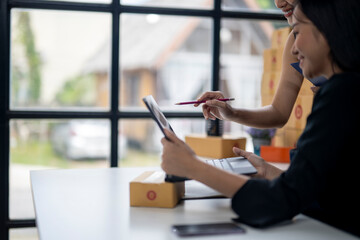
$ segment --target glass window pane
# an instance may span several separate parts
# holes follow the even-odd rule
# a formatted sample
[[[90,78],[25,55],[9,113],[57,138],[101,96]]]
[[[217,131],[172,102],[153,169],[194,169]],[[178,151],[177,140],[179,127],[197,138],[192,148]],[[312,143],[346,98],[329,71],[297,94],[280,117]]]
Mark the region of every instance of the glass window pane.
[[[121,167],[136,166],[160,166],[162,146],[160,140],[164,136],[156,124],[152,119],[132,119],[130,120],[121,120],[120,125],[120,133],[124,135],[127,140],[128,148],[126,155],[126,157],[120,159],[119,166]],[[205,134],[205,119],[168,119],[171,125],[178,137],[184,140],[186,135],[193,134]]]
[[[260,11],[270,11],[274,12],[275,11],[279,13],[282,11],[278,10],[274,2],[274,0],[236,0],[238,1],[230,0],[222,0],[222,8],[225,10],[245,10],[257,12]]]
[[[108,120],[94,120],[87,119],[83,120],[11,120],[10,125],[10,218],[33,218],[34,214],[30,184],[29,174],[31,170],[38,170],[52,168],[104,168],[109,166],[110,142],[110,125]]]
[[[264,50],[271,47],[271,37],[274,30],[278,28],[287,26],[287,22],[277,21],[231,20],[223,20],[221,31],[221,64],[220,87],[225,96],[234,97],[235,101],[231,102],[232,106],[246,108],[256,108],[261,106],[261,82],[263,71],[263,54]],[[231,132],[243,132],[243,126],[239,124],[231,123]]]
[[[110,52],[110,41],[111,19],[110,14],[40,10],[22,10],[16,9],[11,11],[11,80],[10,87],[11,94],[10,105],[11,109],[37,109],[41,108],[55,110],[73,109],[80,110],[103,110],[109,108],[109,81],[110,57],[103,59],[99,57],[99,52]]]
[[[213,0],[161,0],[150,0],[146,1],[140,0],[120,0],[120,3],[126,5],[150,6],[157,7],[168,7],[187,8],[208,9],[213,8],[214,2]]]
[[[37,230],[37,228],[21,228],[19,229],[10,229],[9,232],[9,239],[12,240],[39,240],[39,236]]]
[[[211,73],[211,20],[207,18],[169,16],[149,14],[150,15],[128,14],[121,14],[120,63],[121,74],[120,91],[120,108],[128,110],[144,106],[141,99],[146,95],[152,94],[162,108],[179,111],[186,110],[194,110],[193,106],[175,106],[174,103],[193,99],[198,97],[200,93],[210,89]]]

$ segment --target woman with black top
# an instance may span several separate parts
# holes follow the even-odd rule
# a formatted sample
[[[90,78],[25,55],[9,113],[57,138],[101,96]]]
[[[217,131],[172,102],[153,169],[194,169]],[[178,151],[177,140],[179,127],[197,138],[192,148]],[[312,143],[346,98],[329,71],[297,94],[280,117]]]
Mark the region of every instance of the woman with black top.
[[[300,213],[304,213],[344,230],[360,236],[360,179],[359,175],[360,167],[359,145],[360,125],[360,0],[299,0],[294,12],[292,24],[295,41],[291,50],[293,55],[297,57],[305,77],[309,79],[319,76],[325,76],[328,80],[322,86],[315,96],[311,113],[308,118],[305,129],[292,153],[291,162],[288,170],[284,172],[266,162],[261,158],[249,152],[234,148],[236,154],[247,158],[257,169],[258,173],[254,176],[235,175],[209,165],[199,160],[190,148],[170,131],[165,130],[170,141],[164,138],[161,140],[163,145],[162,168],[169,174],[187,177],[201,182],[232,198],[232,208],[237,214],[240,221],[251,226],[264,227],[289,219]]]

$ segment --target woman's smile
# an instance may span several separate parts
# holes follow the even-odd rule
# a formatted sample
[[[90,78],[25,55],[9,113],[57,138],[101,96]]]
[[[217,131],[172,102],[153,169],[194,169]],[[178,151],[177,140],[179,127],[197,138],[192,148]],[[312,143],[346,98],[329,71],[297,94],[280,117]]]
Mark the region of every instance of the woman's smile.
[[[289,9],[291,10],[281,10],[284,12],[284,16],[287,18],[291,17],[293,14],[293,9]]]

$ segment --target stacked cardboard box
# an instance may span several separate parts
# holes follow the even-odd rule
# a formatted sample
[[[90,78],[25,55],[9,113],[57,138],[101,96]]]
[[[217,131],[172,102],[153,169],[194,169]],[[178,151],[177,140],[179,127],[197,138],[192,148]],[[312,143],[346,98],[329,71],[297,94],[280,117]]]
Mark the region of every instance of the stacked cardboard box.
[[[193,134],[191,135],[185,136],[185,141],[193,150],[198,156],[209,158],[222,158],[233,157],[237,156],[232,151],[233,147],[237,147],[241,149],[246,149],[246,138],[242,137],[237,138],[230,136],[209,136]]]
[[[282,57],[283,51],[286,41],[291,29],[288,27],[280,29],[274,31],[272,38],[272,44],[271,48],[264,51],[264,69],[261,87],[262,104],[263,106],[271,104],[280,80],[282,65]],[[294,147],[306,124],[306,120],[311,111],[313,97],[313,93],[310,88],[312,85],[306,78],[303,83],[298,96],[296,100],[290,117],[286,125],[282,128],[277,130],[276,135],[273,140],[273,145],[280,147]]]

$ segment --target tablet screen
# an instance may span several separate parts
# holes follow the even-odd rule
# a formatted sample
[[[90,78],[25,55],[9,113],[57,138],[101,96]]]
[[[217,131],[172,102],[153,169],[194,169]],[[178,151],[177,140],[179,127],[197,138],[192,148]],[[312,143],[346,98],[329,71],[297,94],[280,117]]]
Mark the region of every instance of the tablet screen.
[[[174,132],[165,116],[164,115],[157,104],[152,95],[149,95],[145,97],[144,96],[143,101],[150,112],[152,116],[152,117],[156,122],[160,129],[163,133],[165,137],[166,138],[167,138],[165,134],[164,129],[165,127],[173,131]],[[175,182],[188,180],[190,179],[182,177],[166,174],[166,176],[165,181],[170,182]]]
[[[163,129],[166,128],[172,129],[169,123],[160,109],[154,99],[151,95],[144,97],[143,100],[145,104],[150,112],[153,118],[156,122],[161,130],[164,134],[165,137],[165,134]]]

